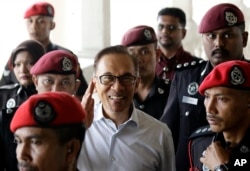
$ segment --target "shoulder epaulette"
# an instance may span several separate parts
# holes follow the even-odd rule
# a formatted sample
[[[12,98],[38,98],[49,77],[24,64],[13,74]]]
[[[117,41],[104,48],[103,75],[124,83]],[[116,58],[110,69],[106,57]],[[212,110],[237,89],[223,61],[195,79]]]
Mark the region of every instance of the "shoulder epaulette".
[[[174,70],[183,70],[183,69],[195,67],[204,63],[205,62],[207,62],[205,60],[201,59],[197,60],[193,60],[189,62],[186,62],[182,64],[178,64],[176,65],[176,69]]]
[[[214,131],[213,133],[209,125],[205,126],[199,128],[193,132],[189,138],[189,139],[193,139],[198,137],[210,135],[214,134]]]
[[[13,84],[0,86],[0,89],[13,89],[19,86],[19,84],[17,83],[15,84]]]

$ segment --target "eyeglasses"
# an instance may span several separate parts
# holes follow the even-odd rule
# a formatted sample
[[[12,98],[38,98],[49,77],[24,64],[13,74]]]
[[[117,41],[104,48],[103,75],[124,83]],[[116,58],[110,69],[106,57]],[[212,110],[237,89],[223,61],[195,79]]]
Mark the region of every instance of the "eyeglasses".
[[[146,48],[142,49],[137,50],[139,51],[133,50],[132,50],[128,48],[128,51],[130,55],[137,56],[145,56],[149,54],[150,54],[150,50]]]
[[[121,84],[126,86],[131,85],[133,85],[135,83],[136,77],[131,75],[116,76],[112,75],[102,75],[98,77],[98,76],[95,77],[99,78],[101,84],[106,85],[111,85],[115,83],[116,79],[118,79]]]
[[[160,31],[164,29],[164,27],[167,31],[172,32],[178,29],[183,29],[183,27],[182,26],[172,25],[165,25],[159,24],[158,27],[159,32]]]

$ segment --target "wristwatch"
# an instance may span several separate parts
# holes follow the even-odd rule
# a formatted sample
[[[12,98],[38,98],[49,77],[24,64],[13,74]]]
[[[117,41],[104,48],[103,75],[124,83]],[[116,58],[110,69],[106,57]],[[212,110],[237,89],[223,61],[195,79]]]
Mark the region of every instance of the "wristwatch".
[[[227,164],[224,163],[224,164],[219,165],[214,168],[214,171],[228,171],[229,169],[227,165]]]

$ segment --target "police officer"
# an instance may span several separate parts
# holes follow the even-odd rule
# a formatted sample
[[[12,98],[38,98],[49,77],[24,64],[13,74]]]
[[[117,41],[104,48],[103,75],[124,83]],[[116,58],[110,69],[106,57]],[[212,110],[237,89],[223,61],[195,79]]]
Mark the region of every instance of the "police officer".
[[[157,42],[156,35],[152,27],[144,25],[139,25],[128,30],[124,35],[122,39],[122,45],[126,46],[130,54],[134,55],[137,57],[139,64],[139,68],[140,80],[139,84],[138,89],[134,97],[134,101],[135,107],[154,117],[158,120],[162,114],[167,101],[170,85],[168,82],[156,76],[155,68],[156,62],[157,50],[156,52]]]
[[[10,122],[17,108],[21,104],[30,96],[37,93],[34,85],[32,81],[32,76],[30,73],[31,68],[45,52],[44,46],[37,41],[33,40],[26,40],[19,44],[12,52],[10,59],[10,66],[12,69],[14,74],[18,81],[18,83],[9,85],[1,86],[0,89],[0,105],[1,109],[0,114],[0,171],[6,170],[7,171],[16,171],[17,169],[16,159],[15,152],[15,145],[13,142],[13,135],[9,129]]]
[[[53,91],[60,91],[66,92],[72,95],[75,94],[81,82],[77,79],[78,71],[78,62],[76,57],[71,53],[67,51],[63,50],[55,50],[50,52],[43,54],[38,60],[32,67],[29,72],[30,74],[30,82],[32,83],[32,87],[30,84],[29,88],[19,90],[19,92],[17,87],[13,90],[15,94],[8,98],[4,97],[2,98],[10,99],[7,102],[2,104],[3,108],[2,122],[3,128],[2,132],[4,141],[6,141],[4,146],[0,146],[3,148],[8,146],[6,153],[9,157],[7,158],[5,163],[10,165],[8,167],[14,167],[10,169],[6,168],[7,170],[17,170],[16,165],[17,167],[16,161],[15,150],[16,146],[13,142],[13,134],[9,130],[9,125],[15,111],[23,101],[27,99],[31,93],[28,95],[25,94],[26,91],[36,93],[43,93]],[[38,48],[33,47],[29,49],[31,49],[38,53]],[[7,89],[2,89],[3,91],[0,95],[4,94]],[[18,50],[19,54],[23,51]],[[33,41],[34,40],[29,40],[28,42]],[[43,47],[39,42],[39,45]],[[8,85],[3,87],[9,87]]]
[[[47,92],[45,93],[33,95],[18,108],[9,127],[15,136],[15,141],[17,145],[16,152],[19,170],[62,171],[77,171],[76,166],[76,161],[78,157],[85,134],[85,128],[83,124],[86,114],[79,101],[77,98],[73,97],[67,93],[61,92]]]
[[[71,51],[59,45],[52,43],[50,39],[50,33],[55,27],[54,17],[55,13],[54,7],[50,3],[46,2],[36,2],[26,10],[24,14],[24,18],[26,22],[27,31],[29,35],[30,39],[39,41],[39,42],[43,44],[46,50],[46,52],[49,52],[55,50],[66,50],[70,52],[72,52]],[[10,69],[8,63],[7,63],[3,72],[3,73],[2,77],[0,81],[0,85],[5,85],[10,84],[17,83],[17,81],[14,74]],[[79,68],[79,78],[81,82],[81,87],[80,85],[76,95],[81,99],[87,87],[87,83],[84,77],[81,69],[79,64],[78,68]]]
[[[242,171],[250,170],[250,138],[249,140],[250,132],[250,79],[249,75],[250,69],[250,63],[245,61],[235,60],[218,64],[213,70],[204,80],[199,87],[199,92],[206,97],[204,102],[206,110],[206,115],[210,128],[202,128],[194,132],[191,138],[191,153],[192,169],[197,168],[200,170],[229,171],[233,170]]]
[[[198,93],[198,89],[200,84],[204,78],[216,65],[229,60],[244,60],[243,49],[247,44],[248,34],[245,30],[245,23],[244,16],[240,9],[234,5],[229,3],[223,3],[214,6],[206,13],[202,19],[199,27],[199,31],[202,35],[202,40],[204,48],[208,61],[201,61],[197,63],[189,63],[189,65],[184,66],[177,71],[171,85],[168,101],[162,117],[161,116],[161,121],[166,122],[172,131],[176,150],[176,161],[177,171],[188,170],[189,166],[187,149],[188,143],[188,138],[191,134],[194,131],[198,128],[207,124],[205,108],[203,102],[205,98]]]
[[[195,60],[197,60],[195,56],[194,58],[189,52],[185,51],[182,45],[182,41],[185,37],[187,31],[185,27],[186,25],[186,16],[183,10],[179,8],[173,7],[162,8],[158,13],[157,20],[157,27],[158,47],[158,51],[156,69],[156,73],[159,77],[164,79],[170,82],[173,78],[175,71],[176,67],[181,65],[181,64]]]

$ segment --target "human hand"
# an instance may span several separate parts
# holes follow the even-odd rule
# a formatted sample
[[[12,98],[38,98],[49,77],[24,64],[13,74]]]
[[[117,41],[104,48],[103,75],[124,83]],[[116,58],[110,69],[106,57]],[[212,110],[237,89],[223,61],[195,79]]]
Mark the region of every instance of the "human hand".
[[[203,164],[204,165],[211,170],[214,170],[215,167],[222,164],[230,162],[229,161],[230,154],[228,150],[224,149],[219,141],[215,141],[217,142],[212,142],[212,144],[208,146],[206,150],[203,152],[203,156],[200,159],[200,160]]]
[[[86,118],[84,122],[85,123],[85,127],[88,128],[91,126],[94,116],[94,99],[92,97],[94,90],[95,86],[93,82],[93,79],[92,79],[89,84],[87,89],[86,89],[85,93],[82,98],[81,104],[82,106],[85,110],[87,114]]]

